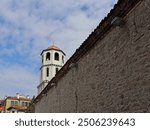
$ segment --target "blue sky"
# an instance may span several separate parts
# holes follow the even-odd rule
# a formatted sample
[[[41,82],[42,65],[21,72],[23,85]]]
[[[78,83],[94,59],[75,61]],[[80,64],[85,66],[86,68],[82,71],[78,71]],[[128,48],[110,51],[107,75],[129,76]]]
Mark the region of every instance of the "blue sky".
[[[36,95],[37,89],[39,82],[40,55],[41,51],[47,47],[54,42],[60,48],[64,51],[67,55],[66,59],[68,59],[96,27],[100,22],[107,14],[117,1],[118,0],[1,0],[0,7],[0,98],[2,98],[9,95],[13,96],[18,93],[31,96]]]

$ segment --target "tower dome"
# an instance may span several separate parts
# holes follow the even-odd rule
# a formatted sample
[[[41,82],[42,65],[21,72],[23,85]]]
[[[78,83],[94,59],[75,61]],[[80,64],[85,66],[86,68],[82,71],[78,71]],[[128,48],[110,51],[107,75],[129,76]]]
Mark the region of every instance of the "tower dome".
[[[51,45],[47,48],[42,51],[41,56],[41,64],[40,71],[41,69],[40,85],[38,87],[38,94],[45,88],[48,83],[56,74],[61,68],[64,64],[65,57],[65,53],[55,45],[53,45],[55,44]]]
[[[52,50],[61,51],[65,56],[66,54],[54,44],[51,45],[47,48],[42,51],[41,56],[44,51]]]
[[[47,49],[60,50],[58,47],[53,44],[54,45],[50,45]]]

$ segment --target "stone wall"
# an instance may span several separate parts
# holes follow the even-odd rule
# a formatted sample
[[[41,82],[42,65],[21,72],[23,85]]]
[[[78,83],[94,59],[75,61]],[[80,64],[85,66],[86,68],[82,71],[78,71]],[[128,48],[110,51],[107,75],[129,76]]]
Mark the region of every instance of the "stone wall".
[[[126,24],[122,27],[112,27],[103,38],[98,40],[94,47],[78,60],[76,67],[72,67],[63,77],[59,79],[56,86],[51,87],[43,97],[38,100],[35,104],[35,112],[150,112],[150,14],[150,0],[144,0],[138,3],[124,18]]]

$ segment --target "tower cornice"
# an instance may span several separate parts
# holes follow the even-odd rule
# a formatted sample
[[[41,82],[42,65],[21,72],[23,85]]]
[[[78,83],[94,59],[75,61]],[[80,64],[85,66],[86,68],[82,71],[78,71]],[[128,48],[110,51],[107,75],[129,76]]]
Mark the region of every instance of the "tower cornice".
[[[49,66],[53,66],[62,67],[62,65],[50,64],[46,64],[48,65],[42,65],[40,68],[41,71],[41,68]]]

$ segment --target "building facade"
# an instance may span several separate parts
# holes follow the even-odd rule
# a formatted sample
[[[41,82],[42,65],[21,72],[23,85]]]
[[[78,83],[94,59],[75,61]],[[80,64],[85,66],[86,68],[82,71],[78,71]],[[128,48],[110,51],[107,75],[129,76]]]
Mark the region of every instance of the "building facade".
[[[4,113],[4,100],[0,100],[0,113]]]
[[[26,112],[27,111],[30,104],[31,100],[27,95],[27,97],[19,94],[17,92],[17,95],[13,97],[11,96],[7,96],[5,99],[3,105],[4,103],[4,111],[5,113],[9,113],[12,112],[10,113]]]
[[[34,101],[35,105],[35,112],[105,112],[150,112],[150,57],[149,59],[150,53],[150,4],[150,0],[119,0],[118,2],[106,17],[101,21],[99,25],[77,50],[56,75],[49,83],[43,91],[36,97]],[[56,85],[52,85],[53,82]]]
[[[56,74],[62,67],[64,65],[65,59],[65,53],[63,51],[53,44],[53,45],[50,46],[46,49],[42,51],[41,56],[41,66],[40,71],[41,69],[40,83],[37,88],[38,88],[38,93],[39,95],[41,91],[45,88],[48,83]]]

